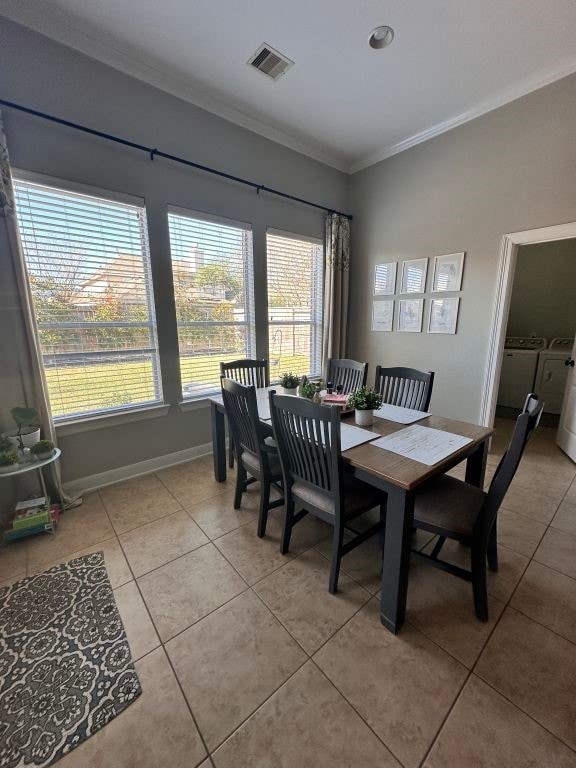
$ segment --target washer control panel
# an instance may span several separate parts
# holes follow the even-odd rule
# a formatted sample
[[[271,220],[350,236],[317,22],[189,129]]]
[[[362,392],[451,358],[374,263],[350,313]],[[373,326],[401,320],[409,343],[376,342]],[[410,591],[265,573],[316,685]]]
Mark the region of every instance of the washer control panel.
[[[546,349],[547,345],[547,341],[545,338],[535,337],[506,337],[505,344],[505,349],[524,349],[536,351],[540,351]]]

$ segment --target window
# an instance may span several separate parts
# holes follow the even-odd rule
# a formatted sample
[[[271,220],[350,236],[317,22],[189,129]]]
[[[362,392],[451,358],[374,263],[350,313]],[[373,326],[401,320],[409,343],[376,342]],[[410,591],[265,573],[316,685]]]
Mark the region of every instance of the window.
[[[267,260],[269,323],[269,354],[272,380],[278,379],[282,373],[289,371],[302,375],[321,375],[322,335],[323,275],[323,246],[320,240],[269,230],[267,234]]]
[[[16,202],[20,232],[32,294],[52,411],[55,419],[69,419],[162,402],[145,210],[142,205],[129,204],[17,178],[15,182]]]
[[[201,396],[219,389],[220,361],[255,356],[252,231],[249,225],[172,208],[168,214],[174,288],[178,328],[182,392],[184,399]]]

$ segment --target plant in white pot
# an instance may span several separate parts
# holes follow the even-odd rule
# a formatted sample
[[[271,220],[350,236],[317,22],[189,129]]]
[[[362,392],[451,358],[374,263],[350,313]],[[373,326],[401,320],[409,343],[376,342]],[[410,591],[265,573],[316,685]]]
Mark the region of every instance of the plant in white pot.
[[[362,387],[349,395],[347,402],[347,407],[355,410],[355,423],[361,426],[369,426],[373,424],[374,420],[374,410],[377,410],[382,404],[382,397],[374,388]]]
[[[40,440],[40,416],[34,408],[16,407],[11,409],[11,414],[17,426],[16,428],[3,433],[2,436],[9,439],[14,449],[22,451],[26,448],[30,448]]]
[[[280,383],[284,390],[284,394],[291,395],[297,395],[298,391],[298,387],[300,383],[300,377],[295,374],[291,372],[286,372],[281,376]]]
[[[0,453],[0,474],[10,472],[17,469],[19,462],[19,458],[17,453],[13,451],[4,451]]]
[[[30,452],[35,459],[39,460],[43,460],[51,458],[54,454],[55,445],[49,440],[41,440],[30,448]]]

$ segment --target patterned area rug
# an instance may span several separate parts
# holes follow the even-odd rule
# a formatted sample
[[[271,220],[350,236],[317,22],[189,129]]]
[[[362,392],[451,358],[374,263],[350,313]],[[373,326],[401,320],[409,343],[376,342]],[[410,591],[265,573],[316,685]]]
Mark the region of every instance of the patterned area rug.
[[[131,660],[130,650],[105,567],[103,552],[81,557],[20,581],[12,586],[0,588],[0,767],[48,766],[100,729],[140,695],[141,687]]]

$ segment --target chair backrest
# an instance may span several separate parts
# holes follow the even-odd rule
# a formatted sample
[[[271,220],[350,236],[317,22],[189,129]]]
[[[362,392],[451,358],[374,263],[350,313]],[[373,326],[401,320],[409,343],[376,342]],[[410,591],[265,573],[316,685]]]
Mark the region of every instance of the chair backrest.
[[[490,532],[500,506],[517,470],[525,448],[532,436],[539,423],[544,404],[535,393],[530,393],[527,397],[523,412],[517,418],[512,437],[507,449],[501,459],[495,472],[488,491],[484,514],[478,519],[478,525],[482,526],[486,535]]]
[[[221,377],[222,394],[225,409],[234,441],[234,446],[239,457],[244,449],[261,458],[261,445],[263,441],[257,404],[256,390],[254,386],[241,384],[229,378]]]
[[[344,393],[350,393],[354,392],[366,384],[368,371],[368,363],[363,363],[350,359],[341,359],[329,358],[327,369],[327,381],[331,381],[335,389],[338,385],[342,385]]]
[[[305,399],[278,395],[273,390],[269,394],[271,419],[283,474],[285,491],[289,493],[294,481],[300,481],[313,488],[335,505],[335,510],[339,510],[342,490],[340,423],[340,415],[338,409],[316,404]]]
[[[220,362],[220,375],[238,382],[245,385],[251,385],[260,388],[270,386],[269,361],[265,359],[239,359],[234,361]]]
[[[423,372],[416,369],[401,367],[393,367],[387,368],[377,365],[374,388],[381,394],[384,403],[422,411],[428,411],[431,397],[434,378],[434,372]]]

